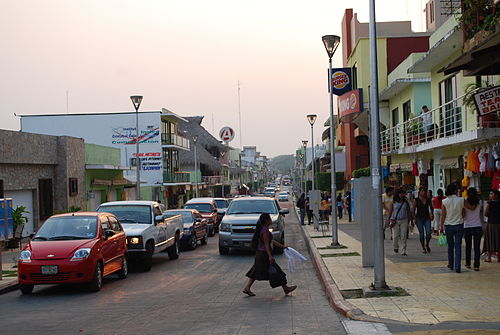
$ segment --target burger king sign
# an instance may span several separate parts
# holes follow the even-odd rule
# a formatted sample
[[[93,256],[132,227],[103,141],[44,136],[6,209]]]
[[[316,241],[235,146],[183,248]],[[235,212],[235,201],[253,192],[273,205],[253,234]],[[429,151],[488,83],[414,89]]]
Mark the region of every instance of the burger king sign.
[[[352,90],[351,75],[351,68],[336,68],[332,69],[332,73],[329,79],[329,89],[332,88],[332,93],[339,96],[351,90]]]

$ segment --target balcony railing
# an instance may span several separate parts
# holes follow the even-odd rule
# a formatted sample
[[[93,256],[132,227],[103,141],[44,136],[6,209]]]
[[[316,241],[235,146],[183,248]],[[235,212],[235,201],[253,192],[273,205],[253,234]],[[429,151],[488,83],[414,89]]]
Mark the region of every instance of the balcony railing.
[[[476,118],[473,122],[470,117],[471,112],[467,111],[463,103],[464,96],[461,96],[428,112],[415,117],[393,127],[381,132],[381,149],[382,153],[387,153],[396,152],[401,149],[418,145],[457,135],[470,130],[474,130],[480,128],[500,128],[500,122],[496,117],[497,116]]]
[[[190,172],[173,172],[175,173],[169,172],[164,172],[163,175],[163,182],[166,183],[189,183],[190,181]]]
[[[176,134],[168,133],[162,133],[161,136],[162,145],[173,145],[181,147],[187,149],[191,148],[190,147],[189,139],[186,138]]]
[[[224,176],[203,176],[202,179],[202,181],[208,185],[219,185],[224,183],[225,181],[225,180]]]

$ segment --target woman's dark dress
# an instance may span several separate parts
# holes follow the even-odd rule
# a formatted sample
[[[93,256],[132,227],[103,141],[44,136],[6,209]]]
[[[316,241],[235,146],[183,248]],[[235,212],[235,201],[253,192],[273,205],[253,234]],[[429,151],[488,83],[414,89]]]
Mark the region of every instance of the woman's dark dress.
[[[488,222],[485,230],[483,250],[491,252],[500,252],[500,201],[489,201],[489,209]]]

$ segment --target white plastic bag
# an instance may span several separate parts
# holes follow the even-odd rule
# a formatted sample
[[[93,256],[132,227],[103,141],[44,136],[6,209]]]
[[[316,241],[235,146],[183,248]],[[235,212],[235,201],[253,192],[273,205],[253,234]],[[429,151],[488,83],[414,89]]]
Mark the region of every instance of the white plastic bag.
[[[295,264],[297,261],[302,262],[307,261],[307,258],[305,257],[300,253],[296,250],[290,247],[289,247],[284,250],[284,253],[287,259],[288,264],[288,268],[290,272],[294,271]]]

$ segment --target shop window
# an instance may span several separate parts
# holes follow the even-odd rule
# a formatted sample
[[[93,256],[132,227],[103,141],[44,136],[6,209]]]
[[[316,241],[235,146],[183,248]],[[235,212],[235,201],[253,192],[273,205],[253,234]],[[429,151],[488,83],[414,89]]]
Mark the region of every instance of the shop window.
[[[408,121],[410,119],[411,109],[411,100],[409,100],[404,103],[403,104],[403,121]]]
[[[78,193],[78,179],[76,178],[69,178],[69,195],[72,196],[76,196]]]
[[[392,110],[392,127],[394,127],[398,125],[399,121],[399,108],[396,108]]]

